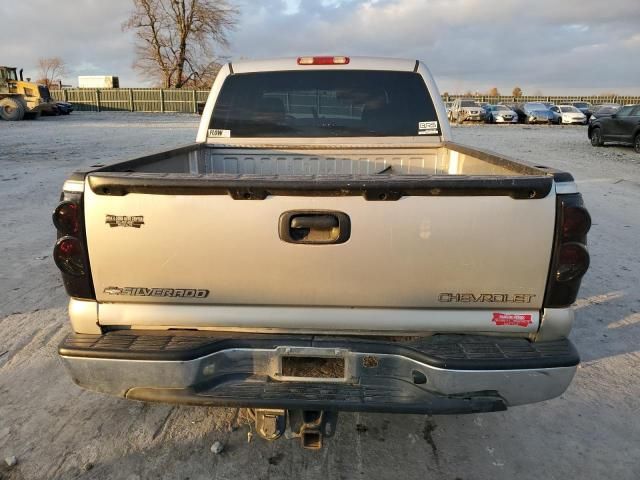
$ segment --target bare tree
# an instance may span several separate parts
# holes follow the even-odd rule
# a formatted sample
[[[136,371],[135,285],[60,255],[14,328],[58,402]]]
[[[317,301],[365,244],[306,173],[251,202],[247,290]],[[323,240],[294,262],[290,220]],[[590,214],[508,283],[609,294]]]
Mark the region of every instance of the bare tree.
[[[512,92],[512,96],[515,97],[521,97],[523,94],[522,90],[520,87],[516,86],[513,90]]]
[[[63,76],[68,75],[68,70],[64,61],[59,57],[50,57],[46,58],[38,58],[38,78],[37,83],[45,84],[48,88],[57,80],[61,80]]]
[[[129,19],[123,26],[123,30],[133,30],[137,36],[136,50],[137,58],[134,67],[147,77],[160,81],[165,88],[180,88],[186,86],[203,86],[209,84],[220,66],[221,57],[216,54],[216,47],[228,47],[227,34],[235,28],[238,11],[226,0],[133,0],[134,8]]]
[[[489,90],[488,95],[492,97],[499,97],[500,95],[499,91],[497,87],[494,87]]]

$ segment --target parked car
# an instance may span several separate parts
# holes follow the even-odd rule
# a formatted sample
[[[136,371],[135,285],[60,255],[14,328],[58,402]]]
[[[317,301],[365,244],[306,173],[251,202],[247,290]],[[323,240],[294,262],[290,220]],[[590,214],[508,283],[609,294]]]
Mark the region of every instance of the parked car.
[[[593,146],[601,146],[608,142],[624,143],[633,145],[635,151],[640,154],[640,104],[623,106],[616,112],[608,116],[600,116],[589,125],[588,132],[588,136]]]
[[[483,102],[484,103],[480,103],[480,105],[484,111],[484,117],[486,123],[487,118],[487,114],[488,114],[491,108],[491,107],[496,106],[489,103]]]
[[[618,109],[622,107],[622,104],[616,103],[605,103],[601,104],[595,105],[593,107],[593,111],[594,113],[603,108],[606,107],[618,108]]]
[[[557,117],[547,106],[540,102],[526,102],[522,107],[525,114],[526,114],[524,123],[534,124],[535,123],[552,123],[557,122]]]
[[[55,104],[55,109],[57,110],[57,114],[60,115],[68,115],[72,112],[74,111],[73,105],[71,103],[63,101],[56,101]]]
[[[610,116],[615,113],[621,108],[621,104],[602,104],[604,105],[599,105],[594,108],[592,115],[589,117],[588,122],[591,123],[597,119],[597,118]]]
[[[591,220],[571,174],[455,143],[434,80],[424,63],[406,59],[342,57],[299,57],[229,63],[220,68],[193,144],[74,173],[66,182],[52,218],[58,234],[53,255],[69,297],[71,331],[58,350],[74,382],[85,388],[138,401],[253,408],[257,434],[272,440],[283,435],[287,424],[307,449],[321,447],[326,418],[339,410],[425,414],[488,413],[559,396],[569,387],[580,360],[569,336],[581,280],[588,268],[587,234]],[[548,407],[520,410],[519,415],[544,415]],[[93,406],[98,416],[110,408],[96,398]],[[115,148],[112,157],[129,157]],[[314,119],[308,105],[319,106]]]
[[[485,117],[485,123],[518,123],[518,114],[513,110],[505,105],[489,105],[486,110]]]
[[[579,101],[580,102],[572,102],[571,105],[579,109],[586,116],[587,120],[587,122],[593,112],[593,107],[592,103]]]
[[[577,108],[571,105],[558,105],[551,108],[560,114],[560,124],[579,124],[584,125],[587,123],[587,119],[586,115]]]
[[[562,115],[559,109],[555,104],[548,102],[542,102],[553,114],[554,117],[552,123],[559,124],[557,125],[561,124],[562,119]]]
[[[52,99],[48,108],[42,110],[42,116],[52,116],[67,115],[71,113],[74,109],[71,103],[59,100],[54,100]]]
[[[518,123],[524,123],[527,116],[527,115],[523,109],[523,104],[519,103],[505,103],[505,105],[516,113],[518,117]]]
[[[451,120],[451,109],[454,103],[453,101],[448,101],[444,102],[444,103],[447,114],[447,117],[450,122]]]
[[[458,123],[462,123],[467,120],[472,121],[484,121],[484,110],[479,103],[471,99],[462,99],[460,98],[455,100],[451,108],[451,121]]]

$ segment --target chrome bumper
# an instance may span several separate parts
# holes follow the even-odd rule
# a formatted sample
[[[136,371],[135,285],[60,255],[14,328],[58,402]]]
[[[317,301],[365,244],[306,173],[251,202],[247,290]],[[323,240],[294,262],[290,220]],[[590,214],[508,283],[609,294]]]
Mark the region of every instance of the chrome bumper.
[[[363,411],[390,411],[412,413],[464,413],[501,410],[509,406],[538,402],[559,396],[566,390],[576,371],[576,364],[549,368],[487,369],[463,369],[434,366],[432,361],[413,358],[411,353],[381,353],[380,342],[374,342],[369,352],[361,345],[350,346],[350,342],[344,339],[324,343],[319,346],[283,345],[270,348],[226,348],[188,360],[170,360],[123,358],[93,358],[66,354],[61,345],[61,356],[74,381],[82,387],[95,391],[138,400],[207,405],[285,408],[306,408]],[[282,369],[282,356],[337,357],[344,359],[344,377],[330,379],[304,378],[285,378]]]

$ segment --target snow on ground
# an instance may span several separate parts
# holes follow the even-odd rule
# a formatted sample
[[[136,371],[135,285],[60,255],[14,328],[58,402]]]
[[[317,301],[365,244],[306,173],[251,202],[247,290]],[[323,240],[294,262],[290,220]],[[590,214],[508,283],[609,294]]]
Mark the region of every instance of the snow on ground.
[[[193,142],[199,117],[186,115],[111,113],[75,113],[70,116],[0,125],[0,459],[15,455],[19,463],[13,467],[0,463],[0,479],[122,479],[359,478],[536,479],[541,478],[640,479],[640,156],[627,147],[591,148],[584,127],[508,126],[466,126],[453,128],[456,141],[572,172],[594,220],[589,239],[593,265],[583,281],[572,338],[584,359],[573,383],[565,395],[545,403],[514,408],[505,412],[479,415],[430,417],[413,415],[341,414],[337,433],[321,452],[305,451],[293,440],[247,442],[248,426],[230,427],[237,422],[235,410],[141,404],[84,391],[75,386],[57,359],[56,347],[69,330],[65,309],[67,298],[50,254],[56,235],[50,217],[65,177],[74,170]],[[218,456],[209,449],[216,440],[226,446]]]

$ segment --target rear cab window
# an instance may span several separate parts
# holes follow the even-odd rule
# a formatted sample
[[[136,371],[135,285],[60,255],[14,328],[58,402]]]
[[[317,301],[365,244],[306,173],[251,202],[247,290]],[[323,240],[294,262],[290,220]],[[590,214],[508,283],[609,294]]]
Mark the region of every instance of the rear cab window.
[[[440,135],[441,131],[433,102],[421,75],[413,72],[362,70],[314,70],[310,71],[286,71],[233,74],[226,79],[217,98],[209,128],[215,135],[234,137],[366,137]]]

